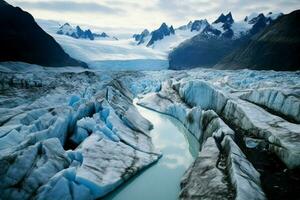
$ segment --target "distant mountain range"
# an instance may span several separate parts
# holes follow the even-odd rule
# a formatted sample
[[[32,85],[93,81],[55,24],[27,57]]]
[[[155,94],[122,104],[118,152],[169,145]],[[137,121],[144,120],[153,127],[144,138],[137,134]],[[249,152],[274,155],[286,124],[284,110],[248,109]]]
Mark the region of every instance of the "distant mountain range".
[[[268,27],[260,33],[256,35],[252,38],[246,43],[234,51],[219,62],[216,68],[223,69],[239,69],[244,68],[260,70],[265,69],[279,70],[283,71],[300,70],[300,9],[291,13],[281,17],[274,23]]]
[[[174,29],[173,26],[168,26],[164,23],[157,29],[151,32],[147,28],[139,34],[134,34],[133,37],[138,45],[145,44],[149,47],[153,45],[156,42],[162,40],[167,36],[181,34],[183,31],[195,33],[189,36],[194,36],[198,34],[202,34],[203,36],[210,37],[228,38],[233,39],[237,39],[250,33],[253,35],[259,31],[264,28],[277,18],[279,16],[283,13],[274,14],[269,12],[266,16],[263,14],[253,14],[244,18],[244,20],[239,22],[235,22],[232,16],[231,11],[227,15],[222,14],[211,24],[205,19],[191,21],[186,24]],[[185,39],[189,39],[188,37]]]
[[[69,23],[66,23],[60,27],[56,33],[61,35],[65,35],[78,39],[87,39],[91,40],[103,38],[110,38],[110,36],[104,32],[100,33],[100,34],[97,33],[93,33],[90,29],[84,30],[81,29],[80,26],[77,25],[75,28],[70,25]],[[114,37],[112,38],[117,40],[117,38]]]
[[[192,25],[197,21],[188,24],[184,27],[180,27],[192,31],[199,30],[197,35],[183,42],[169,54],[169,63],[171,69],[184,69],[196,67],[212,67],[235,49],[248,42],[250,38],[264,29],[275,21],[278,17],[284,15],[281,13],[277,14],[269,13],[267,15],[261,14],[253,14],[246,17],[243,21],[235,22],[230,11],[227,15],[221,14],[211,25],[205,20],[199,20],[197,25]],[[202,27],[197,29],[194,27]]]
[[[231,12],[221,15],[214,21],[210,23],[205,19],[190,21],[186,24],[175,28],[163,22],[158,29],[151,31],[145,29],[139,34],[133,34],[134,42],[126,38],[118,43],[116,41],[91,43],[87,40],[106,39],[118,40],[104,32],[100,33],[93,33],[90,29],[84,30],[78,26],[73,27],[68,22],[61,26],[58,22],[54,25],[48,24],[46,30],[57,39],[67,52],[80,59],[86,55],[92,54],[98,59],[100,54],[95,53],[96,46],[101,52],[108,52],[115,56],[115,51],[126,59],[132,52],[134,48],[136,52],[142,52],[163,57],[169,52],[168,60],[170,69],[188,69],[196,67],[213,67],[221,69],[238,69],[243,68],[285,70],[299,70],[300,40],[300,11],[298,10],[284,16],[282,13],[254,14],[247,16],[241,21],[235,21]],[[39,27],[30,14],[17,7],[13,7],[4,1],[0,0],[0,11],[1,15],[0,22],[0,61],[20,61],[47,66],[87,66],[86,64],[70,57],[54,39]],[[66,37],[62,37],[56,34],[69,36],[78,39],[87,39],[75,42]],[[138,48],[143,45],[151,48]],[[90,49],[87,54],[83,49]]]
[[[88,67],[85,63],[76,60],[70,57],[53,38],[40,28],[31,15],[18,7],[14,7],[2,0],[0,0],[0,11],[1,15],[0,20],[0,61],[19,61],[46,66],[81,66]]]
[[[152,45],[157,41],[161,40],[165,37],[167,36],[174,35],[175,34],[175,30],[174,30],[173,26],[168,27],[166,23],[162,23],[162,24],[158,29],[151,32],[151,33],[146,29],[140,34],[134,34],[133,37],[139,46],[139,44],[141,44],[145,43],[148,36],[148,41],[146,46],[148,47]]]

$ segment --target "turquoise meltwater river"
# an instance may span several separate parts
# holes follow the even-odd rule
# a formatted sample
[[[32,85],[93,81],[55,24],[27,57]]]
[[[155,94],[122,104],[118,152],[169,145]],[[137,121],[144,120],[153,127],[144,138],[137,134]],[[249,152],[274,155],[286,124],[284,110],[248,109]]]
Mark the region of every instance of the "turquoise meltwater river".
[[[161,151],[163,155],[158,162],[154,164],[134,177],[132,178],[117,189],[104,198],[106,200],[174,200],[178,199],[180,188],[180,181],[184,173],[194,160],[199,152],[199,144],[196,138],[187,131],[180,122],[173,118],[139,106],[137,108],[144,117],[153,123],[154,129],[150,132],[155,147]]]

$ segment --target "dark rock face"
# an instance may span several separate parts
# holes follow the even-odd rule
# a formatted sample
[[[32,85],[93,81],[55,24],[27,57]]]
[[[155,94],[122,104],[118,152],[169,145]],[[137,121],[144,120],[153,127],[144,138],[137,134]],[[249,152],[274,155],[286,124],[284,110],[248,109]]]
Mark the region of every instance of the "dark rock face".
[[[133,37],[135,40],[136,41],[138,42],[138,45],[144,43],[145,42],[145,38],[150,35],[150,31],[149,33],[148,29],[146,29],[140,34],[134,34]]]
[[[82,66],[86,67],[85,63],[78,61],[72,58],[67,54],[63,50],[59,44],[49,35],[39,27],[32,16],[28,13],[17,7],[14,7],[8,4],[4,1],[0,0],[0,14],[1,12],[0,23],[1,28],[0,31],[0,61],[19,61],[46,66]]]
[[[94,36],[90,29],[84,31],[78,26],[75,28],[79,31],[77,32],[80,32],[80,36],[87,39],[94,40]]]
[[[221,31],[212,27],[211,25],[210,25],[206,27],[201,34],[202,35],[205,37],[209,37],[209,35],[215,36],[219,36],[221,35]]]
[[[209,22],[208,24],[207,20],[196,20],[192,23],[191,27],[191,31],[200,31],[201,29],[206,27],[209,26]]]
[[[234,33],[231,27],[234,22],[231,12],[226,15],[221,14],[217,20],[211,25],[205,20],[196,20],[192,25],[191,31],[195,30],[196,31],[203,29],[199,34],[190,39],[185,41],[172,51],[169,55],[169,65],[171,69],[182,69],[198,67],[211,67],[215,64],[240,44],[242,40],[232,40]],[[221,22],[221,27],[222,31],[218,29],[216,29],[213,25],[217,24]]]
[[[222,27],[223,31],[217,29],[212,25],[208,24],[207,20],[202,20],[202,22],[207,23],[204,28],[202,32],[190,39],[185,41],[176,48],[168,56],[170,69],[174,69],[178,70],[190,68],[201,67],[211,67],[213,66],[226,55],[239,45],[244,40],[232,40],[234,33],[231,26],[234,21],[230,12],[226,16],[223,14],[212,24],[222,23]],[[200,22],[195,21],[198,25]]]
[[[82,38],[87,39],[94,40],[94,36],[90,29],[84,31],[78,26],[76,26],[76,30],[77,32],[78,38]]]
[[[266,18],[263,14],[259,14],[258,16],[254,18],[249,21],[249,24],[253,24],[253,26],[250,31],[251,34],[253,35],[259,32],[265,28],[268,24],[269,22],[270,24],[272,20],[270,18]]]
[[[243,42],[242,40],[233,40],[224,38],[220,38],[215,36],[211,37],[204,35],[200,34],[186,41],[181,44],[173,51],[169,55],[169,65],[171,69],[179,70],[198,67],[211,67],[213,66],[226,55],[239,45],[239,44]]]
[[[108,35],[104,32],[103,32],[98,36],[103,37],[109,37],[109,35]]]
[[[236,69],[245,68],[261,70],[284,70],[282,71],[291,70],[300,70],[300,9],[287,15],[281,17],[275,22],[271,25],[266,28],[263,32],[257,34],[246,44],[242,46],[224,59],[220,63],[217,67],[223,69]]]
[[[234,34],[234,32],[231,28],[231,27],[234,22],[231,12],[229,12],[226,16],[222,13],[219,17],[213,24],[217,24],[220,23],[222,24],[222,28],[224,32],[222,33],[221,37],[228,38],[232,38]]]
[[[226,15],[225,15],[222,13],[219,17],[214,23],[221,23],[232,24],[234,22],[231,12],[230,12]]]
[[[175,30],[174,30],[173,26],[169,27],[165,24],[167,23],[163,23],[160,27],[160,28],[156,30],[151,33],[152,36],[150,40],[147,45],[148,46],[149,46],[153,45],[155,41],[162,40],[165,36],[169,36],[170,35],[175,34]]]

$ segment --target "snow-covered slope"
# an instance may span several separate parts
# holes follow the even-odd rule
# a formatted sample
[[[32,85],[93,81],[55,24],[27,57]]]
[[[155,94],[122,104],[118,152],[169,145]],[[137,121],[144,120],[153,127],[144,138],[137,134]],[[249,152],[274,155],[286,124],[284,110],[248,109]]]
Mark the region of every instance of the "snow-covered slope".
[[[217,36],[225,38],[237,39],[250,33],[252,35],[256,34],[258,32],[270,24],[279,17],[283,15],[282,13],[273,13],[271,12],[267,14],[259,13],[260,14],[254,13],[250,14],[250,15],[245,17],[244,20],[239,21],[235,21],[230,11],[227,15],[221,14],[216,21],[215,21],[211,24],[210,29],[214,29],[214,34],[211,30],[209,33],[215,35],[213,36]],[[202,32],[202,33],[206,33],[206,32],[205,28]]]
[[[283,14],[281,13],[269,13],[265,15],[261,13],[259,14],[254,13],[246,17],[241,21],[235,21],[230,11],[227,15],[221,14],[217,20],[210,24],[206,19],[192,21],[175,29],[174,30],[172,26],[168,27],[164,22],[157,30],[150,32],[146,28],[142,33],[133,35],[137,45],[144,46],[160,51],[169,52],[176,47],[181,43],[186,40],[198,34],[203,34],[209,37],[215,36],[228,38],[237,39],[247,34],[252,30],[251,34],[254,34],[268,25],[274,20]],[[160,37],[156,36],[159,32]]]
[[[163,60],[167,60],[168,52],[185,40],[197,34],[196,30],[192,32],[185,30],[177,30],[175,34],[171,34],[167,36],[164,36],[163,40],[156,40],[149,48],[144,44],[148,44],[151,39],[152,38],[148,36],[144,37],[145,43],[138,45],[134,38],[128,37],[122,37],[117,40],[110,37],[105,39],[95,40],[80,40],[70,37],[66,35],[61,35],[57,34],[57,31],[61,25],[59,22],[46,20],[37,20],[40,26],[47,32],[52,35],[55,39],[64,49],[68,53],[74,57],[88,63],[92,63],[95,67],[95,63],[99,63],[103,66],[103,61],[108,60],[111,65],[113,59],[114,61],[129,60],[140,69],[142,68],[142,65],[138,65],[147,59],[154,61],[157,60],[151,64],[154,64],[153,69],[160,69],[161,64],[157,65],[157,63],[161,63]],[[71,32],[66,31],[66,33],[72,34],[74,30],[71,28]],[[163,69],[166,68],[164,63]]]
[[[211,67],[215,65],[232,52],[243,44],[248,42],[252,36],[262,31],[275,20],[275,18],[282,14],[269,14],[265,16],[264,14],[253,14],[241,21],[235,22],[231,13],[230,12],[226,15],[222,14],[211,24],[206,24],[205,28],[199,31],[197,35],[185,41],[179,45],[172,51],[168,55],[170,69],[185,69],[197,67]]]
[[[193,32],[185,30],[176,30],[176,33],[168,36],[165,36],[162,40],[158,40],[152,44],[149,48],[150,48],[156,51],[166,52],[167,53],[169,52],[176,47],[181,43],[187,39],[189,39],[199,33],[195,31]],[[150,41],[151,37],[148,36],[145,40],[147,42],[145,42],[146,44]],[[142,46],[146,46],[144,45],[139,45]]]
[[[198,31],[192,31],[185,26],[174,30],[172,26],[170,27],[166,27],[168,26],[164,23],[163,23],[160,28],[151,32],[151,33],[146,29],[140,34],[134,34],[133,37],[135,39],[136,45],[141,46],[145,46],[152,49],[156,51],[159,51],[167,53],[177,46],[183,41],[192,37],[199,33]]]
[[[132,60],[131,63],[139,69],[143,68],[143,63],[139,60],[144,60],[148,59],[154,61],[153,64],[153,69],[162,69],[160,63],[167,60],[167,52],[163,51],[136,45],[133,38],[122,38],[118,40],[113,39],[89,40],[80,40],[64,35],[60,35],[56,33],[56,32],[60,26],[60,23],[55,21],[41,20],[36,20],[42,28],[54,37],[56,41],[60,44],[67,53],[80,60],[84,61],[88,63],[93,63],[93,67],[95,67],[97,63],[101,63],[100,68],[102,68],[105,60],[109,62],[111,67],[112,61],[116,61],[120,63],[123,60]],[[143,69],[148,69],[148,70],[152,68],[148,64],[147,67]],[[165,64],[162,68],[166,68]],[[107,70],[108,68],[106,65],[105,67]]]

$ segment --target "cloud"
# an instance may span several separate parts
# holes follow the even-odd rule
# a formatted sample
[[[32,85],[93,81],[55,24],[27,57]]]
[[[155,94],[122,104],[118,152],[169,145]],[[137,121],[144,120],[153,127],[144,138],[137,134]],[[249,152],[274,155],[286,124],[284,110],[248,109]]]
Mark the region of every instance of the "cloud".
[[[160,26],[163,21],[170,25],[177,27],[181,25],[186,24],[191,20],[202,19],[206,19],[211,23],[222,13],[227,13],[231,11],[235,21],[242,20],[246,16],[254,12],[258,13],[260,12],[267,13],[271,11],[288,13],[296,9],[300,8],[300,0],[267,0],[263,1],[243,0],[158,0],[143,0],[141,1],[135,0],[51,0],[7,0],[8,2],[21,7],[33,14],[35,18],[51,19],[105,27],[128,27],[142,30],[146,28],[153,30]]]
[[[76,12],[80,15],[81,12],[87,12],[91,13],[95,12],[95,13],[99,12],[111,15],[116,15],[126,12],[126,11],[119,8],[114,8],[104,5],[99,4],[94,2],[87,2],[67,1],[17,1],[16,4],[21,7],[27,9],[34,9],[50,11],[59,12]]]

